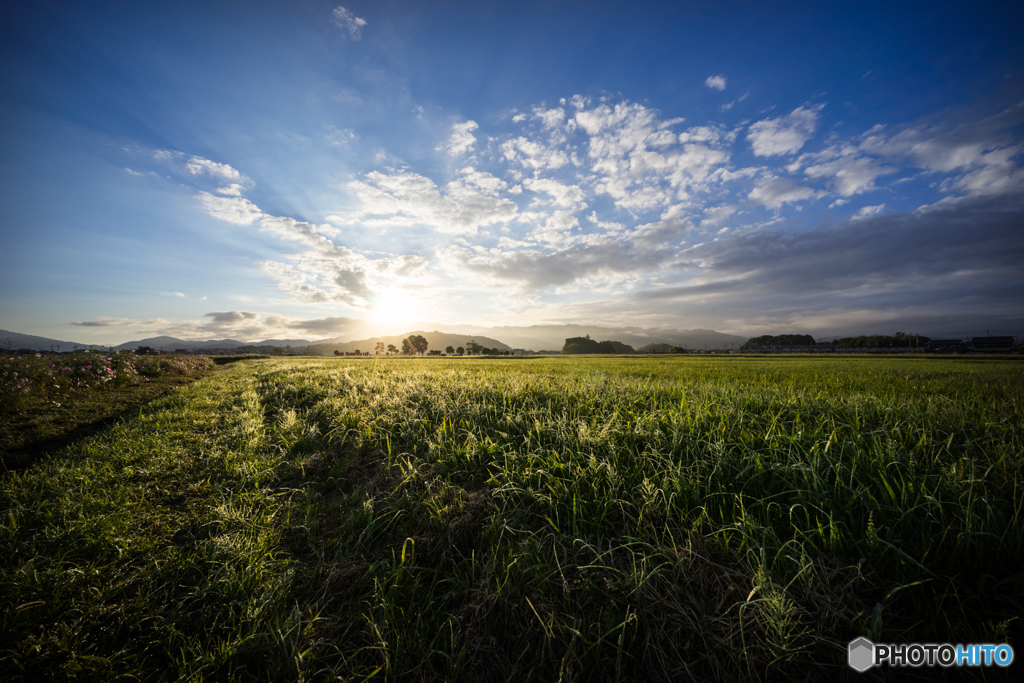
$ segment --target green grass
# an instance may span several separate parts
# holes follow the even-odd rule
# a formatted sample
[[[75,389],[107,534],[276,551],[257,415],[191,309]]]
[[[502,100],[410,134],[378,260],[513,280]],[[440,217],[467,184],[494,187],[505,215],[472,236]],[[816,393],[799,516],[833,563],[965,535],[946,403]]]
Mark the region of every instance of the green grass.
[[[827,679],[846,676],[846,642],[861,634],[880,642],[1019,642],[1024,584],[1024,448],[1024,367],[1019,362],[909,358],[656,358],[262,360],[239,364],[157,400],[129,419],[1,482],[0,507],[0,593],[3,597],[0,672],[6,679],[81,676],[118,680],[530,680]],[[997,680],[1008,671],[974,672]],[[924,667],[921,678],[943,673]]]
[[[213,363],[201,357],[189,357],[184,372],[172,366],[169,360],[178,363],[182,357],[157,358],[151,357],[129,358],[138,364],[142,372],[132,372],[108,382],[94,381],[87,375],[83,378],[51,368],[51,358],[61,359],[62,364],[83,365],[93,359],[110,358],[99,354],[43,358],[13,356],[0,354],[0,365],[8,372],[16,361],[23,376],[28,375],[36,381],[29,391],[19,390],[6,374],[0,381],[0,472],[27,467],[37,460],[79,439],[96,433],[157,397],[212,373]],[[39,387],[46,387],[46,394]]]

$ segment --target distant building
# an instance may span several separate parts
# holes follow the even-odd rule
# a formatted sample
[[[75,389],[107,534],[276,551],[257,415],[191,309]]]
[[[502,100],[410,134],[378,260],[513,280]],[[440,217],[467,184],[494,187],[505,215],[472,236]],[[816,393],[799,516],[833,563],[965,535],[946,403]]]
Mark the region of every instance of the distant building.
[[[929,341],[928,346],[928,351],[942,353],[958,353],[966,350],[966,346],[962,340],[956,339],[934,339]]]
[[[1010,336],[988,336],[986,337],[974,337],[971,341],[970,346],[972,351],[984,353],[1008,353],[1013,351],[1015,344],[1014,338]]]

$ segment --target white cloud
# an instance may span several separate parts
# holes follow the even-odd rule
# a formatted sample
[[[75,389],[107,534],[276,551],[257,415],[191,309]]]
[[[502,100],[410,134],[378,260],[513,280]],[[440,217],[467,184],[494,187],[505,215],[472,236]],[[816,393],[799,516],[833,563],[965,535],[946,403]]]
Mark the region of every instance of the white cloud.
[[[259,219],[265,215],[257,206],[245,198],[237,197],[220,197],[200,190],[197,196],[207,213],[220,220],[239,225],[248,225]]]
[[[559,107],[554,109],[546,110],[542,108],[534,108],[534,117],[540,121],[543,128],[550,129],[562,126],[566,120],[565,110]]]
[[[523,136],[503,142],[500,147],[503,157],[507,160],[535,170],[542,170],[547,169],[554,170],[562,167],[569,163],[569,158],[564,151],[548,146],[543,143],[529,140]]]
[[[329,125],[325,127],[326,132],[324,134],[323,139],[329,144],[336,147],[346,145],[356,138],[355,133],[349,129],[338,129],[333,126]]]
[[[616,234],[623,232],[625,229],[625,225],[619,222],[605,221],[600,220],[595,210],[590,215],[586,216],[589,221],[609,233]]]
[[[344,317],[328,317],[302,320],[273,313],[257,313],[249,311],[217,311],[202,315],[201,320],[188,320],[173,322],[163,319],[136,322],[135,327],[151,334],[164,334],[195,340],[228,337],[245,342],[255,342],[277,338],[293,338],[298,334],[313,341],[329,336],[348,334],[365,335],[365,321]]]
[[[705,82],[706,87],[720,91],[724,91],[726,88],[726,78],[722,75],[708,77]]]
[[[721,141],[724,136],[722,129],[709,126],[699,126],[693,127],[678,135],[678,142],[682,144],[691,143],[717,143]]]
[[[324,233],[335,229],[331,226],[320,226],[286,217],[263,215],[260,220],[260,230],[281,238],[302,243],[323,257],[348,259],[353,253],[345,247],[336,246]]]
[[[479,127],[475,121],[470,120],[465,122],[453,124],[449,138],[446,144],[437,147],[437,150],[447,149],[449,155],[453,157],[457,157],[462,155],[471,150],[478,139],[471,133]]]
[[[192,175],[207,175],[241,183],[246,181],[247,179],[235,169],[227,164],[219,163],[197,156],[192,156],[186,163],[185,167]]]
[[[352,182],[348,186],[360,203],[359,212],[350,216],[364,225],[378,227],[424,225],[443,233],[456,234],[475,234],[480,227],[513,220],[518,210],[514,203],[498,194],[504,183],[488,174],[473,171],[439,189],[432,180],[421,175],[406,171],[398,171],[387,174],[375,171],[364,176],[365,180]]]
[[[358,308],[365,308],[374,291],[365,272],[358,270],[327,260],[319,260],[307,258],[298,258],[295,265],[271,260],[263,260],[259,265],[261,271],[276,280],[278,288],[298,300],[307,303],[341,303]]]
[[[716,226],[721,224],[737,211],[738,207],[731,205],[724,205],[716,207],[705,208],[701,222],[701,227],[710,226]]]
[[[847,197],[876,189],[874,180],[882,175],[894,173],[898,169],[888,166],[884,166],[875,159],[866,156],[853,146],[844,144],[835,146],[815,154],[804,155],[790,168],[794,169],[804,163],[809,163],[804,172],[808,177],[829,179],[834,190],[843,197]]]
[[[401,278],[414,279],[424,275],[429,264],[427,259],[418,255],[403,255],[392,258],[385,258],[379,259],[370,264],[374,272],[386,276],[390,279],[397,276]]]
[[[342,6],[336,6],[333,11],[333,17],[334,23],[348,33],[354,41],[360,40],[362,29],[368,24],[365,19],[357,17],[349,10]]]
[[[561,207],[566,208],[579,205],[579,209],[585,208],[583,201],[585,195],[580,187],[572,185],[566,185],[552,179],[540,178],[528,178],[523,181],[523,185],[532,192],[548,194],[552,202]]]
[[[155,150],[153,153],[153,157],[159,161],[167,161],[178,160],[184,157],[184,154],[180,152],[176,152],[168,150]]]
[[[885,209],[885,203],[873,206],[866,206],[857,211],[851,218],[852,221],[860,220],[878,215]]]
[[[245,188],[239,184],[233,183],[225,187],[217,188],[216,192],[223,195],[229,196],[240,197]]]
[[[654,222],[639,226],[627,237],[635,245],[649,249],[662,249],[683,237],[691,231],[693,226],[689,220],[668,219]]]
[[[532,238],[551,244],[558,245],[566,242],[573,228],[578,227],[580,221],[569,211],[557,211],[548,217],[543,226],[537,228],[531,234]]]
[[[685,120],[680,118],[660,120],[655,112],[637,104],[619,103],[614,106],[602,104],[591,110],[579,110],[574,119],[589,136],[588,156],[592,163],[591,168],[598,176],[595,188],[597,192],[611,195],[618,207],[634,212],[645,212],[669,204],[674,198],[688,200],[691,192],[706,190],[715,170],[728,162],[730,155],[725,146],[733,141],[731,135],[716,127],[709,126],[695,127],[677,135],[671,129]]]
[[[807,187],[799,185],[788,179],[772,176],[757,182],[754,189],[748,195],[750,199],[770,209],[780,209],[783,204],[792,204],[815,197],[818,193]]]
[[[756,156],[770,156],[794,153],[800,149],[813,134],[817,126],[818,115],[825,104],[819,104],[809,107],[799,107],[786,116],[774,119],[767,119],[752,124],[747,135]]]
[[[727,111],[733,108],[736,104],[745,100],[749,97],[750,92],[748,91],[735,100],[729,102],[720,106],[720,111]]]
[[[497,197],[501,191],[508,190],[515,195],[515,192],[509,189],[508,184],[504,181],[489,173],[477,171],[474,167],[465,167],[460,172],[462,175],[462,180],[465,184],[474,186],[486,194]]]
[[[375,268],[375,262],[343,246],[335,245],[327,236],[339,234],[338,228],[328,225],[316,225],[286,217],[268,215],[248,200],[237,196],[221,197],[200,191],[197,197],[209,214],[221,220],[240,225],[250,225],[258,221],[261,232],[304,245],[304,252],[287,256],[291,264],[267,259],[259,264],[260,270],[277,281],[278,288],[301,301],[309,303],[341,303],[356,307],[365,307],[377,289],[366,270]]]
[[[881,127],[874,128],[865,135],[860,147],[864,151],[894,160],[907,161],[931,173],[948,175],[939,185],[940,191],[968,196],[989,196],[1021,191],[1024,187],[1024,173],[1018,161],[1024,149],[1016,132],[1024,121],[1024,102],[979,120],[972,111],[955,111],[932,117],[906,127],[896,134],[886,135]]]

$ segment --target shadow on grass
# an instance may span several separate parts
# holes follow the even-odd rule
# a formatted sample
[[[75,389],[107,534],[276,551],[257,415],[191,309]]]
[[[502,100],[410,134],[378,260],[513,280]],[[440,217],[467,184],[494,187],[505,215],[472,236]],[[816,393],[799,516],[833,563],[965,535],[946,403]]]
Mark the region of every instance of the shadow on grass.
[[[0,436],[0,471],[7,473],[25,469],[79,440],[96,434],[140,409],[153,400],[186,385],[223,370],[219,365],[215,370],[186,376],[166,376],[151,379],[139,384],[111,388],[65,399],[59,403],[36,401],[19,411],[6,411],[1,415]]]

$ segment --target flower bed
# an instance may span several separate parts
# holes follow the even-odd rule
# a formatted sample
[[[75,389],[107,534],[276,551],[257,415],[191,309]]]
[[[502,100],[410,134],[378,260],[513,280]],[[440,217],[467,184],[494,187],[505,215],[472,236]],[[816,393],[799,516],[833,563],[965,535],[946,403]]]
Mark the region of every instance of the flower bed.
[[[72,354],[37,353],[30,355],[0,354],[0,393],[4,409],[19,409],[34,399],[58,403],[75,395],[97,391],[108,386],[124,386],[167,375],[190,375],[213,367],[213,361],[207,356],[145,356],[127,352],[107,353],[81,352]]]

